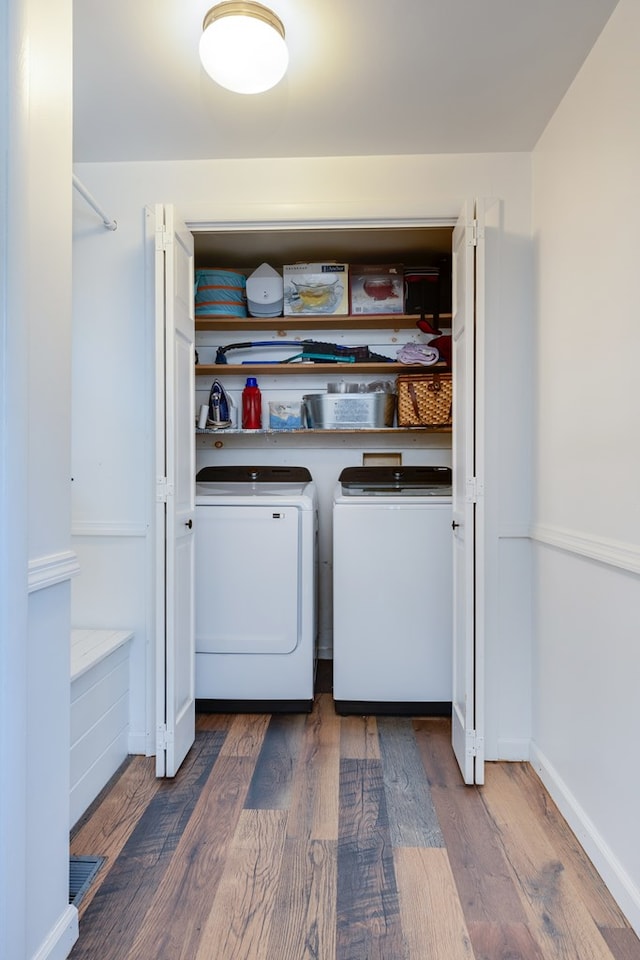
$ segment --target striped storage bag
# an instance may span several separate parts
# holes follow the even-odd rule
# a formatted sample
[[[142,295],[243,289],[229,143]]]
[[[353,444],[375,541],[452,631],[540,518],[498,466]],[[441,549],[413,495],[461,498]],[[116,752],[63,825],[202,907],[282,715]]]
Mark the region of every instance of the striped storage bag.
[[[228,316],[247,317],[246,292],[246,279],[244,274],[232,270],[198,269],[195,273],[195,316]]]

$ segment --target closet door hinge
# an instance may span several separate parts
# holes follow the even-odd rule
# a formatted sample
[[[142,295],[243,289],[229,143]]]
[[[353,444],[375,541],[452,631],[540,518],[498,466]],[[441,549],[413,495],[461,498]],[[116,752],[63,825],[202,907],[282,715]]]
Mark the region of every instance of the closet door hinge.
[[[483,754],[484,746],[484,738],[478,735],[476,731],[474,730],[467,733],[467,752],[469,756],[476,757]]]
[[[484,240],[484,226],[481,226],[477,218],[474,218],[470,224],[472,228],[472,236],[470,242],[472,246],[477,247],[480,240]]]
[[[471,477],[466,479],[466,494],[465,499],[467,503],[477,503],[480,497],[484,496],[484,483],[476,477]]]
[[[169,497],[173,495],[173,485],[168,482],[166,478],[158,478],[156,486],[156,502],[162,502],[166,503]]]
[[[172,243],[172,236],[169,230],[163,225],[156,228],[156,251],[166,251]]]
[[[159,724],[156,730],[156,752],[159,753],[166,750],[170,741],[166,724]]]

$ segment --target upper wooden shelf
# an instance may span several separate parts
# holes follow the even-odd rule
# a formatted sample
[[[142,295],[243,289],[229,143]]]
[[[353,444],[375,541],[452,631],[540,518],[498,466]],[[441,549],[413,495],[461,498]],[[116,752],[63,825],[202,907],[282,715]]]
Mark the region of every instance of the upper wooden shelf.
[[[401,373],[447,373],[451,371],[445,364],[425,365],[412,365],[395,362],[383,363],[366,362],[352,363],[330,363],[294,362],[292,363],[257,363],[235,364],[196,364],[195,369],[196,376],[246,375],[251,376],[318,374],[330,375],[350,373],[357,374],[388,374],[395,375]]]
[[[268,319],[249,317],[225,316],[196,316],[195,321],[195,330],[232,330],[240,332],[244,329],[270,331],[290,330],[369,329],[409,329],[415,326],[420,317],[416,315],[394,314],[392,315],[323,316],[282,316]],[[450,326],[451,314],[440,314],[440,322],[449,321],[446,327]],[[431,319],[430,315],[425,315],[425,319]]]

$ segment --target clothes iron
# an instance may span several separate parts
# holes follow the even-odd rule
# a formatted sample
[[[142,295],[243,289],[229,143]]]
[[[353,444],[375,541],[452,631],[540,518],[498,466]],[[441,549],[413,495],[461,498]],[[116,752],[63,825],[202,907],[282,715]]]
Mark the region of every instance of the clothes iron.
[[[217,424],[223,423],[228,424],[230,420],[230,401],[221,383],[216,379],[212,384],[209,397],[209,419],[212,423]]]

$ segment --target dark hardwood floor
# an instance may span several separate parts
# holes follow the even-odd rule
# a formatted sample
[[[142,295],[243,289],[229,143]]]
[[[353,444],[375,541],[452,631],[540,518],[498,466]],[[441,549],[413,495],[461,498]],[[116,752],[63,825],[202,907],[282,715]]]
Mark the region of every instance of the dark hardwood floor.
[[[526,763],[488,764],[485,787],[464,787],[451,750],[447,718],[337,717],[330,694],[321,693],[310,715],[199,715],[195,744],[174,781],[156,781],[152,758],[131,757],[73,832],[71,853],[104,856],[107,860],[80,905],[80,938],[70,957],[81,960],[404,960],[640,960],[640,943],[531,768]]]

